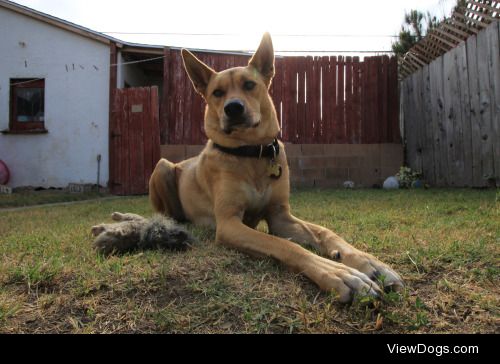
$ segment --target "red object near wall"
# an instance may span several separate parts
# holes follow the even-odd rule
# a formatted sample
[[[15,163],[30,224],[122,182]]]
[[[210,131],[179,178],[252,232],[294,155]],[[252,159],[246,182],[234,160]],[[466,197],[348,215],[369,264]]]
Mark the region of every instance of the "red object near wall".
[[[0,161],[0,185],[5,185],[9,182],[10,176],[10,172],[6,164],[1,160]]]

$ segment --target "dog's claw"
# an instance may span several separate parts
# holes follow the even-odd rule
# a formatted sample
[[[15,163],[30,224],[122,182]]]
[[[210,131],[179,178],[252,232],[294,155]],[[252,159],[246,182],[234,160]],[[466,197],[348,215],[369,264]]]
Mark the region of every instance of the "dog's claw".
[[[377,283],[385,291],[386,289],[393,290],[399,290],[404,287],[403,281],[399,275],[387,265],[378,260],[378,259],[367,253],[360,252],[343,256],[342,262],[350,267],[352,267],[366,274],[372,281]]]
[[[341,259],[341,255],[339,251],[338,250],[334,250],[336,251],[331,252],[331,258],[336,261],[340,261]]]
[[[380,288],[365,274],[355,269],[328,259],[319,258],[315,264],[315,268],[320,275],[317,280],[312,277],[323,290],[336,292],[338,296],[339,301],[343,303],[347,303],[352,301],[354,297],[369,296],[377,300],[382,294]]]

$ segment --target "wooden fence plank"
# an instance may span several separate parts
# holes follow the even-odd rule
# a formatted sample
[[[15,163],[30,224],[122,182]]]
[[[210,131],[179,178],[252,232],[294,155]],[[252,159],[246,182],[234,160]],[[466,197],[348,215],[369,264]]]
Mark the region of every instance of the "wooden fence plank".
[[[410,168],[415,168],[416,162],[416,155],[414,128],[416,128],[415,121],[415,114],[413,98],[414,89],[413,80],[414,76],[410,75],[409,77],[405,78],[403,82],[404,90],[404,96],[403,100],[404,104],[405,132],[404,138],[406,158],[406,163]]]
[[[367,96],[368,94],[368,111],[369,109],[368,118],[368,143],[372,144],[376,143],[376,130],[375,130],[378,125],[376,125],[377,117],[376,105],[377,95],[377,72],[376,61],[375,57],[371,57],[369,64],[369,74]]]
[[[330,57],[325,56],[321,58],[322,76],[322,96],[321,100],[322,106],[322,135],[320,139],[323,144],[328,142],[329,129],[330,109],[331,89],[328,81],[330,76]]]
[[[176,98],[176,114],[177,118],[176,139],[179,141],[184,139],[189,134],[184,132],[186,124],[185,123],[186,109],[185,105],[188,100],[186,100],[187,89],[186,84],[187,79],[182,72],[178,72],[178,74],[174,76],[176,80],[176,84],[179,91]],[[179,52],[177,62],[182,65],[182,59]],[[189,144],[191,140],[187,139],[187,143]]]
[[[434,151],[434,144],[433,140],[434,136],[432,124],[432,119],[430,83],[430,72],[429,65],[425,65],[420,72],[422,75],[422,101],[420,117],[422,120],[422,130],[423,128],[422,138],[420,145],[422,156],[422,165],[423,175],[426,181],[432,185],[435,185],[435,165],[434,160],[435,156]]]
[[[460,72],[461,72],[459,59],[461,54],[460,51],[460,47],[456,47],[451,53],[453,58],[453,76],[450,81],[452,84],[453,98],[452,105],[455,116],[454,121],[454,134],[453,145],[454,167],[456,170],[456,177],[455,184],[458,186],[464,186],[465,182],[464,176],[465,170],[464,132],[462,114],[461,96],[464,91],[461,87],[460,80]]]
[[[144,136],[143,131],[144,119],[149,118],[148,111],[148,106],[144,102],[143,94],[145,93],[145,88],[133,88],[129,90],[129,103],[130,107],[128,108],[129,120],[129,134],[128,138],[129,142],[129,151],[138,151],[136,152],[131,152],[129,156],[130,160],[130,194],[141,194],[143,191],[143,180],[139,177],[143,176],[144,170],[144,156],[143,152],[144,148]],[[140,108],[141,111],[136,112],[134,108]]]
[[[312,89],[311,96],[311,107],[313,118],[313,133],[310,142],[312,143],[316,142],[320,139],[322,126],[321,119],[321,94],[320,90],[321,84],[321,62],[319,57],[313,57],[313,75],[311,89]]]
[[[421,100],[420,107],[421,109],[419,115],[421,132],[420,132],[417,152],[420,152],[422,163],[422,172],[424,177],[430,184],[433,179],[434,169],[433,140],[432,142],[433,135],[432,131],[431,108],[430,91],[429,66],[427,64],[419,71],[420,77],[419,76]]]
[[[337,106],[337,110],[336,114],[337,118],[337,123],[335,135],[335,143],[345,143],[346,138],[345,133],[345,81],[345,62],[344,57],[340,56],[338,58],[338,73]]]
[[[456,117],[457,119],[456,106],[454,104],[456,96],[456,91],[454,88],[454,69],[453,65],[454,61],[452,52],[448,52],[443,55],[444,75],[444,106],[445,116],[443,120],[446,138],[446,149],[448,166],[447,185],[452,186],[456,186],[458,176],[455,156],[456,138],[455,133]]]
[[[329,113],[330,117],[328,123],[329,121],[329,134],[327,138],[328,143],[335,143],[335,135],[337,132],[337,106],[338,100],[337,102],[338,94],[337,96],[338,82],[338,66],[337,57],[335,56],[330,58],[330,68],[329,77],[327,81],[329,84],[327,87],[329,88],[331,97],[328,103]]]
[[[352,116],[352,57],[349,56],[345,58],[345,143],[351,143],[352,121],[353,123]]]
[[[389,85],[388,90],[389,108],[390,128],[390,132],[388,133],[390,137],[388,141],[392,143],[401,143],[401,137],[399,119],[399,106],[398,77],[397,79],[398,69],[397,57],[391,57],[390,61],[389,72]]]
[[[386,142],[389,138],[389,129],[388,106],[388,83],[389,79],[388,75],[389,69],[389,57],[384,55],[381,59],[379,76],[380,78],[378,84],[379,84],[378,99],[379,108],[380,112],[379,121],[380,128],[379,129],[379,142]]]
[[[297,71],[298,57],[290,57],[286,63],[287,75],[286,79],[287,81],[286,104],[287,102],[286,108],[287,112],[286,119],[288,124],[290,140],[289,141],[293,143],[298,143],[298,138],[297,97],[298,90],[297,75]]]
[[[361,143],[367,143],[368,139],[367,131],[368,127],[368,122],[367,117],[368,113],[367,106],[367,99],[369,67],[368,66],[369,61],[369,57],[365,57],[364,62],[360,64],[360,78],[361,98],[360,102],[361,118],[361,126],[360,131],[361,139]]]
[[[477,51],[477,38],[474,35],[467,40],[466,45],[467,54],[468,76],[470,100],[470,108],[471,140],[472,169],[473,173],[472,180],[473,186],[478,187],[482,186],[483,181],[482,177],[481,158],[481,141],[480,118],[479,78],[478,74]]]
[[[353,111],[352,116],[353,118],[351,126],[351,143],[356,144],[361,143],[360,133],[361,129],[361,117],[360,102],[361,98],[360,89],[360,68],[359,57],[354,57],[353,60],[353,105],[352,107]]]
[[[296,117],[296,121],[297,143],[305,143],[304,117],[305,115],[304,105],[305,91],[305,67],[306,57],[297,57],[296,60],[297,84],[296,94],[297,96],[296,103],[297,113]]]
[[[289,59],[284,59],[282,63],[282,70],[283,74],[282,81],[282,117],[281,121],[283,126],[285,140],[292,142],[293,138],[293,134],[291,130],[292,126],[288,116],[290,107],[289,105],[290,91],[290,87],[291,87],[290,83],[289,70],[290,66],[289,63]]]
[[[282,81],[282,120],[281,120],[286,138],[285,140],[292,142],[293,138],[292,125],[289,119],[290,105],[289,105],[291,83],[289,75],[290,64],[289,59],[284,59],[282,63],[282,70],[283,74]]]
[[[377,72],[376,61],[375,57],[370,57],[368,64],[367,87],[367,143],[371,144],[376,143],[376,130],[377,113],[376,109],[377,91]]]
[[[121,151],[130,150],[130,143],[129,136],[131,131],[130,128],[130,116],[129,118],[130,101],[128,95],[127,90],[123,90],[122,101],[122,115],[120,135],[121,143]],[[131,185],[130,172],[130,162],[128,156],[124,153],[120,153],[120,161],[121,183],[121,190],[122,194],[130,194],[132,189]]]
[[[152,129],[152,171],[160,159],[160,147],[161,143],[160,138],[160,125],[159,118],[160,120],[159,110],[160,112],[159,103],[159,91],[157,87],[153,87],[152,92],[152,100],[151,98],[153,114],[152,124],[153,122]]]
[[[304,91],[303,111],[303,115],[299,114],[299,118],[302,117],[302,120],[299,119],[299,122],[302,126],[300,135],[303,135],[302,143],[311,143],[312,138],[313,134],[314,122],[312,118],[313,116],[312,97],[313,77],[313,59],[310,55],[304,58],[305,63],[304,64]],[[302,101],[299,93],[299,106]],[[299,87],[301,83],[299,76]]]
[[[178,129],[182,126],[179,120],[180,120],[178,112],[177,101],[179,98],[179,77],[183,77],[180,72],[179,51],[174,51],[176,52],[172,52],[171,67],[170,88],[173,92],[170,98],[170,108],[171,116],[169,124],[170,129],[169,136],[170,140],[170,144],[179,144],[180,140],[178,137],[179,133]]]
[[[149,101],[144,103],[144,108],[146,111],[142,120],[143,138],[143,148],[142,152],[143,156],[143,162],[144,166],[142,175],[143,179],[142,191],[148,191],[149,178],[153,170],[153,124],[158,121],[155,117],[155,108],[157,104],[153,104],[153,98],[157,96],[157,91],[153,91],[153,89],[157,90],[157,87],[152,87],[150,88],[145,88],[144,94],[146,94],[145,101]]]
[[[124,168],[122,160],[123,156],[121,155],[122,145],[124,138],[123,133],[125,132],[124,128],[124,118],[123,101],[124,93],[123,89],[116,89],[113,94],[113,125],[110,131],[110,150],[113,149],[113,155],[110,155],[110,163],[112,157],[114,162],[109,164],[113,168],[109,173],[114,177],[111,181],[111,186],[112,193],[120,195],[123,194],[123,181],[125,176],[123,174]]]
[[[472,144],[472,136],[470,118],[471,120],[470,105],[469,80],[468,81],[467,57],[466,42],[460,44],[455,51],[457,55],[456,63],[457,73],[457,87],[459,91],[459,105],[461,117],[461,155],[463,159],[461,174],[462,172],[461,185],[469,187],[473,185],[472,153],[471,154]]]
[[[421,100],[422,96],[421,83],[421,72],[415,72],[412,77],[412,83],[413,93],[412,91],[413,98],[412,102],[414,119],[414,124],[415,130],[410,131],[410,138],[412,141],[412,147],[411,152],[414,156],[414,160],[413,162],[412,169],[422,172],[423,168],[422,163],[422,156],[420,143],[422,138],[422,119],[420,114],[421,112]]]
[[[162,99],[160,105],[160,138],[161,144],[168,144],[169,119],[170,115],[168,108],[169,104],[170,91],[169,85],[170,69],[169,65],[171,57],[171,52],[169,47],[165,47],[163,54],[163,78]]]
[[[180,85],[183,91],[181,95],[180,104],[182,111],[182,119],[180,119],[183,125],[182,127],[183,129],[183,140],[185,140],[190,144],[194,143],[193,137],[194,121],[192,118],[192,112],[193,108],[192,104],[194,99],[194,89],[188,77],[182,77],[182,83],[178,84]]]
[[[423,112],[423,118],[425,125],[425,138],[421,146],[422,147],[424,174],[424,178],[432,185],[436,185],[436,171],[435,169],[436,165],[435,161],[436,155],[434,149],[434,129],[432,125],[432,110],[430,65],[427,65],[422,68],[424,85]]]
[[[364,100],[365,113],[364,138],[364,143],[370,144],[373,143],[373,134],[371,128],[372,128],[373,112],[372,106],[373,94],[373,81],[372,83],[373,77],[372,78],[373,69],[372,65],[373,61],[373,57],[368,57],[365,61],[365,83],[364,87],[365,91]]]
[[[282,87],[282,77],[283,73],[282,70],[281,59],[277,59],[275,62],[275,76],[273,80],[270,92],[272,96],[278,119],[281,124],[281,115],[280,111],[281,107],[281,101],[282,95],[281,97]],[[281,134],[280,136],[283,140],[283,126],[281,125]]]
[[[444,129],[442,121],[444,114],[443,85],[443,58],[439,58],[432,62],[429,67],[430,74],[431,100],[431,116],[434,139],[434,152],[435,174],[436,184],[441,186],[446,185],[447,167],[447,161],[446,142],[444,139]]]
[[[491,97],[491,129],[492,149],[494,168],[494,174],[497,187],[500,187],[500,55],[500,21],[497,21],[488,27],[486,31],[487,43],[489,74]],[[497,9],[497,14],[500,13],[500,9]]]
[[[488,48],[488,35],[487,31],[483,31],[477,34],[477,53],[479,88],[479,98],[480,104],[479,115],[481,142],[481,172],[483,181],[483,185],[487,185],[487,180],[494,177],[493,143],[492,108],[492,95],[490,87],[490,81],[489,62],[488,57],[489,53]]]
[[[383,122],[381,118],[381,108],[379,96],[379,88],[381,77],[380,73],[381,67],[381,57],[375,57],[372,64],[373,70],[372,75],[373,79],[372,90],[372,106],[373,114],[371,127],[372,133],[372,143],[380,143],[381,138],[380,135],[381,128],[380,126]]]

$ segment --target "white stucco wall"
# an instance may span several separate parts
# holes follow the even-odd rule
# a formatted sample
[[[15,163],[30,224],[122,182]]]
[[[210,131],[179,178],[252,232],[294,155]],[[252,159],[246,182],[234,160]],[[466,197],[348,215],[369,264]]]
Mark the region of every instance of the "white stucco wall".
[[[109,46],[10,11],[0,8],[0,130],[8,129],[9,121],[10,78],[45,78],[45,127],[49,133],[37,135],[0,135],[0,157],[9,167],[11,174],[9,187],[25,186],[64,187],[71,183],[96,183],[97,173],[97,154],[102,155],[100,185],[106,185],[109,177],[108,159],[109,79]]]

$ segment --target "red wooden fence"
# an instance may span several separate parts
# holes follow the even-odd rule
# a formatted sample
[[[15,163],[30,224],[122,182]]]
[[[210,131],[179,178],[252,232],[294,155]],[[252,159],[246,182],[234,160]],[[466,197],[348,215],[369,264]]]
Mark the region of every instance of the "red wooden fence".
[[[400,143],[399,120],[399,99],[396,58],[387,56],[367,57],[361,62],[358,57],[311,57],[293,57],[276,58],[276,74],[270,91],[282,124],[282,132],[281,139],[286,142],[301,144],[325,144],[329,143],[356,144]],[[179,50],[166,49],[165,54],[164,79],[164,89],[161,107],[161,144],[203,144],[207,141],[203,129],[204,101],[195,93],[184,69]],[[217,71],[236,66],[245,66],[248,62],[250,56],[215,53],[200,53],[196,55],[204,62]]]

